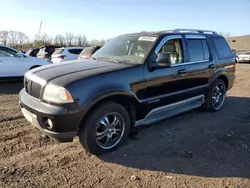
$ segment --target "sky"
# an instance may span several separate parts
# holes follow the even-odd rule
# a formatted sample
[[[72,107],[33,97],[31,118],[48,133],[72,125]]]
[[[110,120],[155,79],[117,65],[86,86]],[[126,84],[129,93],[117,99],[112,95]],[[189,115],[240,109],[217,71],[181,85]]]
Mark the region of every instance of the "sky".
[[[40,22],[43,21],[41,33],[46,33],[53,36],[57,34],[65,34],[67,31],[75,34],[84,34],[88,40],[96,39],[98,40],[111,38],[121,34],[144,31],[154,31],[181,28],[207,29],[219,32],[228,32],[233,36],[245,35],[250,34],[250,0],[56,0],[0,0],[0,30],[13,30],[25,32],[31,38],[35,36],[39,29]]]

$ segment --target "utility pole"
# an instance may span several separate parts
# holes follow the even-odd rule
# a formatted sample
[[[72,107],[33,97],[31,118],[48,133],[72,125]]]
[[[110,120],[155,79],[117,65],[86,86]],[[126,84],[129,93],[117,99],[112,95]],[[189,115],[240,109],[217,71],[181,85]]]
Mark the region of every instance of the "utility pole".
[[[35,36],[35,41],[34,39],[33,47],[35,47],[36,40],[37,41],[41,40],[40,39],[40,35],[43,22],[42,20],[40,23],[40,24],[38,32]]]

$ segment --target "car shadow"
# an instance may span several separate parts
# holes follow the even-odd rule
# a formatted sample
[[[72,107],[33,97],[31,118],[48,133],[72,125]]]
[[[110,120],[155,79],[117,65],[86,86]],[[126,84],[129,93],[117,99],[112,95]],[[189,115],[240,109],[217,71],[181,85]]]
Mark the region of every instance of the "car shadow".
[[[15,81],[4,81],[0,82],[0,95],[3,94],[3,95],[10,94],[18,94],[21,90],[23,87],[23,82],[22,80],[19,80]]]
[[[185,113],[145,128],[141,126],[138,131],[138,140],[128,139],[127,143],[122,146],[115,151],[98,157],[106,162],[108,162],[138,169],[147,170],[160,171],[166,173],[174,173],[207,177],[241,177],[250,178],[250,98],[234,97],[228,97],[226,101],[225,105],[221,111],[215,113],[203,112],[200,109]]]

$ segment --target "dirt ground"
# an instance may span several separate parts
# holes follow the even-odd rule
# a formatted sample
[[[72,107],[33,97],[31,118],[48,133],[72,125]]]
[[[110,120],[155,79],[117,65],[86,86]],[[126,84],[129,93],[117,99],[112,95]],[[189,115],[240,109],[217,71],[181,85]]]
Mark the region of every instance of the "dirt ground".
[[[207,187],[216,188],[241,188],[250,187],[250,65],[238,64],[237,69],[237,77],[234,87],[230,91],[224,107],[219,113],[207,113],[197,110],[180,115],[149,127],[139,128],[139,139],[129,139],[124,145],[114,152],[100,157],[89,155],[81,146],[77,138],[71,143],[65,143],[61,144],[40,138],[39,133],[21,115],[18,104],[18,93],[22,87],[22,83],[0,84],[0,187],[100,187],[106,188],[120,187],[128,188],[143,187],[155,188],[160,187],[182,187],[203,188]],[[164,131],[165,128],[169,134]]]

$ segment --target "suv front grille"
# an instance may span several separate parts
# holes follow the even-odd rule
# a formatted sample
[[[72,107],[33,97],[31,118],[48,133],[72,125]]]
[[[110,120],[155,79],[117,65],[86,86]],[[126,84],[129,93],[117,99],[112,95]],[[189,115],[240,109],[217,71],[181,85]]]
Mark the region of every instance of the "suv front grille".
[[[25,77],[24,78],[24,86],[27,93],[32,96],[36,98],[39,98],[40,96],[41,89],[41,85]]]

